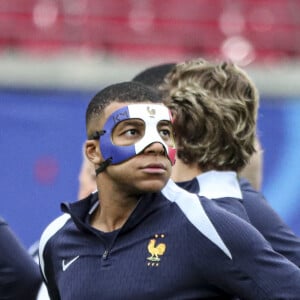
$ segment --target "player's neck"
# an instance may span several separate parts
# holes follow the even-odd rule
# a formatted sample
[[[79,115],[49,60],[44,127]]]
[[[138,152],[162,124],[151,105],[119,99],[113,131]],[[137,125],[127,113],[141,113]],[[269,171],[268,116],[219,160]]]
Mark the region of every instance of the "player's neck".
[[[175,164],[172,169],[172,172],[171,177],[175,182],[179,182],[191,180],[203,172],[201,170],[196,163],[194,164],[187,164],[183,163],[183,161],[177,158]]]
[[[101,178],[101,184],[98,185],[98,192],[100,204],[96,211],[94,213],[92,217],[91,224],[95,228],[104,232],[109,232],[113,231],[122,227],[136,206],[139,198],[139,196],[135,195],[130,195],[123,190],[109,182],[105,182],[104,178]]]

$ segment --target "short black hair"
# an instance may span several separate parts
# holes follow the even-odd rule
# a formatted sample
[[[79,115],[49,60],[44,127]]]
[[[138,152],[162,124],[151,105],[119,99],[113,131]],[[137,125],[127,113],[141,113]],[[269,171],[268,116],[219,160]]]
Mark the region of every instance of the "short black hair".
[[[165,76],[176,66],[176,63],[164,63],[166,64],[162,64],[150,67],[142,71],[135,76],[132,80],[132,81],[139,82],[158,90],[159,87],[164,81]]]
[[[162,103],[162,99],[158,92],[151,88],[141,83],[137,82],[127,81],[129,82],[123,82],[111,85],[106,87],[97,93],[91,100],[87,108],[86,113],[86,127],[88,132],[88,125],[92,119],[99,117],[104,110],[110,103],[114,102],[118,102],[120,103],[125,102],[129,102],[138,103],[145,102]]]

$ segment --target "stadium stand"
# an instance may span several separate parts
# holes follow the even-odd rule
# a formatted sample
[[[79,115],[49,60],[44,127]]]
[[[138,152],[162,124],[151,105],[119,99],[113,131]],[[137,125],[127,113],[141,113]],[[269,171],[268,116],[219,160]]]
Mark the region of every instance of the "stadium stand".
[[[248,63],[254,61],[273,61],[300,56],[300,37],[298,33],[300,28],[300,18],[298,14],[300,4],[299,0],[253,0],[233,1],[217,0],[213,1],[205,0],[188,0],[183,2],[179,0],[162,1],[158,0],[139,1],[127,0],[80,0],[76,1],[68,0],[55,1],[49,0],[32,0],[20,1],[13,0],[0,2],[0,51],[26,51],[45,55],[62,52],[68,50],[84,51],[88,53],[102,52],[120,56],[140,57],[167,56],[174,58],[197,56],[201,55],[219,57],[236,55]]]

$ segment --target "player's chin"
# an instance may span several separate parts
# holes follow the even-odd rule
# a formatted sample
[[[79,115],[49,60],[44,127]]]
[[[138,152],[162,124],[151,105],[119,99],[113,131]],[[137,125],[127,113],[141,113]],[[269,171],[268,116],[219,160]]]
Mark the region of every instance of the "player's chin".
[[[163,177],[159,179],[157,179],[149,180],[141,182],[140,185],[140,189],[144,191],[145,192],[157,192],[162,190],[167,183],[169,178]]]

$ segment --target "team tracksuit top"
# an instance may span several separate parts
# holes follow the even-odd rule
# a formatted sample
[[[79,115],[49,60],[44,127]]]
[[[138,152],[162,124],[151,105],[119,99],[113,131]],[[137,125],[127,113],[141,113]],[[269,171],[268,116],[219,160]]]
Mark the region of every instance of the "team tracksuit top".
[[[248,221],[269,241],[273,249],[283,255],[300,268],[300,238],[296,236],[267,202],[262,194],[255,190],[245,178],[238,179],[236,172],[228,171],[209,171],[199,175],[192,180],[184,182],[176,183],[181,187],[189,191],[214,200],[220,206]]]
[[[264,300],[271,299],[300,299],[300,270],[281,255],[274,252],[269,244],[256,229],[247,222],[217,206],[213,201],[188,192],[180,188],[171,179],[162,191],[157,193],[148,193],[141,196],[136,207],[121,229],[108,233],[100,232],[89,225],[91,215],[99,204],[97,192],[83,200],[61,205],[65,213],[50,224],[43,233],[40,243],[40,260],[41,268],[51,299],[71,300],[98,299],[112,300],[195,299],[233,299],[234,295],[242,299]]]

